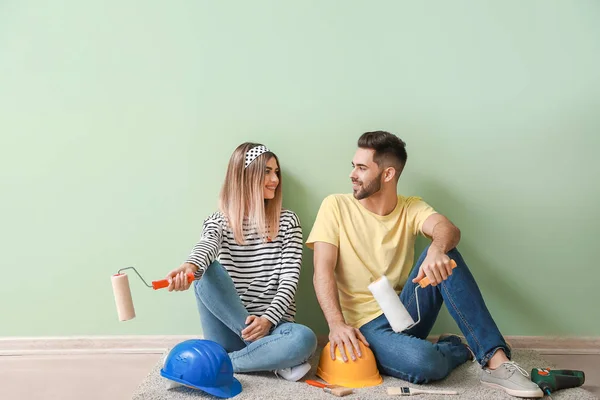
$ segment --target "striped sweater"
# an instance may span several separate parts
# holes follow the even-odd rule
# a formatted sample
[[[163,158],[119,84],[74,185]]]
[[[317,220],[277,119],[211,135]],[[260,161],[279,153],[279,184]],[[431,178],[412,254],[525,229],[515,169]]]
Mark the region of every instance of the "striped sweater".
[[[201,237],[186,261],[200,267],[196,277],[201,277],[202,272],[215,260],[219,261],[228,272],[245,307],[250,314],[265,317],[275,326],[282,320],[293,323],[296,311],[295,294],[298,286],[302,257],[303,240],[301,225],[296,213],[282,209],[278,236],[265,244],[259,237],[255,230],[244,225],[243,229],[246,245],[240,245],[235,242],[233,233],[221,212],[215,212],[204,221]]]

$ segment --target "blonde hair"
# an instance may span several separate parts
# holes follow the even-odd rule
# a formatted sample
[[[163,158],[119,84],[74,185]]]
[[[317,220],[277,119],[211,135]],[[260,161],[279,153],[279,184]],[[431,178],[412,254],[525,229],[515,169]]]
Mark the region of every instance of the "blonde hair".
[[[276,155],[269,151],[258,156],[249,166],[245,168],[245,152],[261,144],[247,142],[238,146],[231,156],[219,198],[219,207],[233,232],[235,240],[239,245],[247,243],[243,233],[243,227],[245,223],[256,229],[258,234],[265,242],[270,238],[274,240],[278,233],[282,204],[282,186],[281,173],[278,174],[279,183],[276,189],[274,199],[264,199],[264,180],[268,161],[274,157],[279,167],[279,161]]]

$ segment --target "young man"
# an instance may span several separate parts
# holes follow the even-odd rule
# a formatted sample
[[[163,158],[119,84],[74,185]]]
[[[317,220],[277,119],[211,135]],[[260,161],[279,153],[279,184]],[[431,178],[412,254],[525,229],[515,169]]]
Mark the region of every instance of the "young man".
[[[381,372],[414,383],[423,383],[443,379],[458,366],[474,356],[482,367],[481,382],[499,388],[516,397],[542,397],[543,393],[528,377],[528,373],[510,359],[510,349],[499,331],[486,306],[479,289],[467,265],[456,248],[460,239],[460,230],[420,198],[397,195],[397,183],[407,159],[404,142],[390,132],[366,132],[359,138],[350,176],[354,194],[330,195],[323,201],[307,243],[308,247],[314,249],[314,288],[330,329],[331,357],[335,359],[335,347],[339,348],[345,362],[361,357],[359,341],[370,347],[375,355]],[[394,332],[367,286],[382,275],[386,276],[398,294],[401,301],[416,322],[415,288],[418,281],[427,276],[432,284],[418,292],[421,320],[419,324],[401,333]],[[458,336],[447,335],[434,344],[426,341],[443,302],[463,333],[468,346]],[[419,233],[432,240],[413,268],[415,239]],[[458,264],[454,270],[450,266],[451,258]]]

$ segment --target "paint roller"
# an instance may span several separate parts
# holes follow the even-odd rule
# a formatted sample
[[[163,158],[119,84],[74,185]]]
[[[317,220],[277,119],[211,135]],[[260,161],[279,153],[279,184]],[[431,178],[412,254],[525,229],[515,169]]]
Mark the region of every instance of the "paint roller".
[[[420,280],[415,288],[415,296],[418,315],[418,320],[415,322],[400,300],[398,295],[393,288],[385,275],[371,283],[367,288],[371,291],[391,326],[395,332],[401,332],[414,326],[420,322],[420,311],[417,290],[428,286],[430,283],[429,277],[425,277]],[[454,260],[449,261],[453,270],[457,265]]]
[[[134,267],[127,267],[121,269],[115,274],[111,278],[114,296],[119,320],[122,321],[126,321],[135,318],[135,312],[132,297],[130,289],[128,275],[122,271],[129,269],[132,269],[139,277],[146,286],[155,290],[168,287],[169,283],[168,279],[153,281],[151,285],[148,284]],[[188,272],[187,276],[188,284],[194,280],[194,275]]]

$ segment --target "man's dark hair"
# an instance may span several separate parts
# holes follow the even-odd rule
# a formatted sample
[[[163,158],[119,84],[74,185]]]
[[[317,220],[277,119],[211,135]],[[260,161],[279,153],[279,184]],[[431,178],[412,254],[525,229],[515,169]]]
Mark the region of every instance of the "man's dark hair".
[[[367,132],[361,135],[357,143],[359,148],[371,149],[375,151],[374,158],[374,162],[381,168],[394,167],[396,170],[396,177],[398,179],[407,161],[407,153],[405,148],[406,144],[394,134],[384,131],[375,131],[371,132]]]

